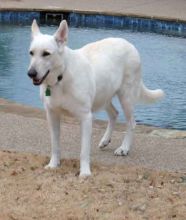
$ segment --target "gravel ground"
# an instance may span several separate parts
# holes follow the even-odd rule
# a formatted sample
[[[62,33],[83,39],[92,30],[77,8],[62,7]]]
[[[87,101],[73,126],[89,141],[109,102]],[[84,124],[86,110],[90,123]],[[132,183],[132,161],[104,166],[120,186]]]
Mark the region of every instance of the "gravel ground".
[[[93,163],[93,175],[85,180],[78,177],[79,161],[70,159],[63,161],[62,166],[55,170],[46,170],[42,168],[48,159],[37,155],[5,151],[0,151],[0,220],[49,220],[53,219],[58,220],[90,220],[99,219],[122,220],[147,219],[151,220],[160,219],[170,219],[185,220],[186,212],[186,173],[178,173],[159,171],[128,166],[110,165],[106,165]]]

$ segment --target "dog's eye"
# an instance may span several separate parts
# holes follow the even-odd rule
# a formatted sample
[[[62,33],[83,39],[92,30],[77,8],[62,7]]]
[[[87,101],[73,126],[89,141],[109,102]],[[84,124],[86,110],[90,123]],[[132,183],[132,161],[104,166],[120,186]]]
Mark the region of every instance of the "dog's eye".
[[[49,52],[45,51],[44,51],[42,55],[44,57],[49,56],[51,54]]]
[[[29,52],[32,57],[34,55],[33,51],[31,51]]]

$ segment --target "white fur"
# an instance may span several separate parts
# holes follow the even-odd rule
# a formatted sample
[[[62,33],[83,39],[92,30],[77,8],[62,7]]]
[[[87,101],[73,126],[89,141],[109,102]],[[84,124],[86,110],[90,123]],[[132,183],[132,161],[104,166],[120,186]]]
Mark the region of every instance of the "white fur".
[[[61,110],[65,109],[81,120],[81,141],[82,143],[80,161],[80,176],[86,176],[91,174],[90,167],[90,151],[92,127],[92,113],[101,109],[105,109],[109,117],[109,122],[105,133],[99,144],[99,148],[103,148],[109,144],[118,113],[112,103],[112,98],[117,94],[126,117],[127,127],[127,133],[120,147],[115,151],[115,155],[127,155],[132,143],[133,131],[135,127],[135,120],[133,114],[134,105],[139,101],[155,101],[163,96],[163,90],[148,90],[143,84],[141,77],[141,64],[139,55],[135,47],[126,40],[118,38],[110,38],[88,44],[77,50],[72,50],[65,45],[68,37],[68,27],[66,21],[62,21],[58,30],[53,36],[41,34],[35,20],[32,25],[32,39],[30,49],[33,53],[29,69],[34,68],[38,73],[37,77],[42,78],[49,69],[49,74],[40,87],[40,94],[46,110],[51,133],[52,151],[51,159],[47,167],[51,168],[56,167],[60,164],[60,118]],[[44,94],[48,85],[51,89],[51,95],[49,98]],[[46,57],[42,56],[43,51],[47,51],[51,54]],[[62,73],[63,79],[58,82],[57,77]]]

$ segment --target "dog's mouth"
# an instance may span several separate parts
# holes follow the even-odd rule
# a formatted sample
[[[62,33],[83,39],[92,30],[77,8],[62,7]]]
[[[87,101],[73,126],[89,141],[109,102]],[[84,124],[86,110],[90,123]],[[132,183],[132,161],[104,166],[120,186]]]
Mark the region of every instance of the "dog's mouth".
[[[36,86],[37,86],[41,85],[46,78],[50,72],[50,70],[48,70],[44,76],[40,79],[35,78],[31,79],[33,80],[33,84]]]

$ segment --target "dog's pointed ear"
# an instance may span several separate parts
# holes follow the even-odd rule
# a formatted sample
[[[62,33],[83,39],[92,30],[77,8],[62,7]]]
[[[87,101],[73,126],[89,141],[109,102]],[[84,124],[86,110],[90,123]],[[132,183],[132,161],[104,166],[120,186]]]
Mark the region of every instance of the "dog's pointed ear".
[[[68,26],[66,20],[63,20],[60,24],[59,28],[58,29],[54,35],[56,41],[61,44],[66,43],[68,38]]]
[[[32,23],[31,29],[32,31],[32,37],[33,37],[41,33],[38,25],[36,20],[34,19]]]

